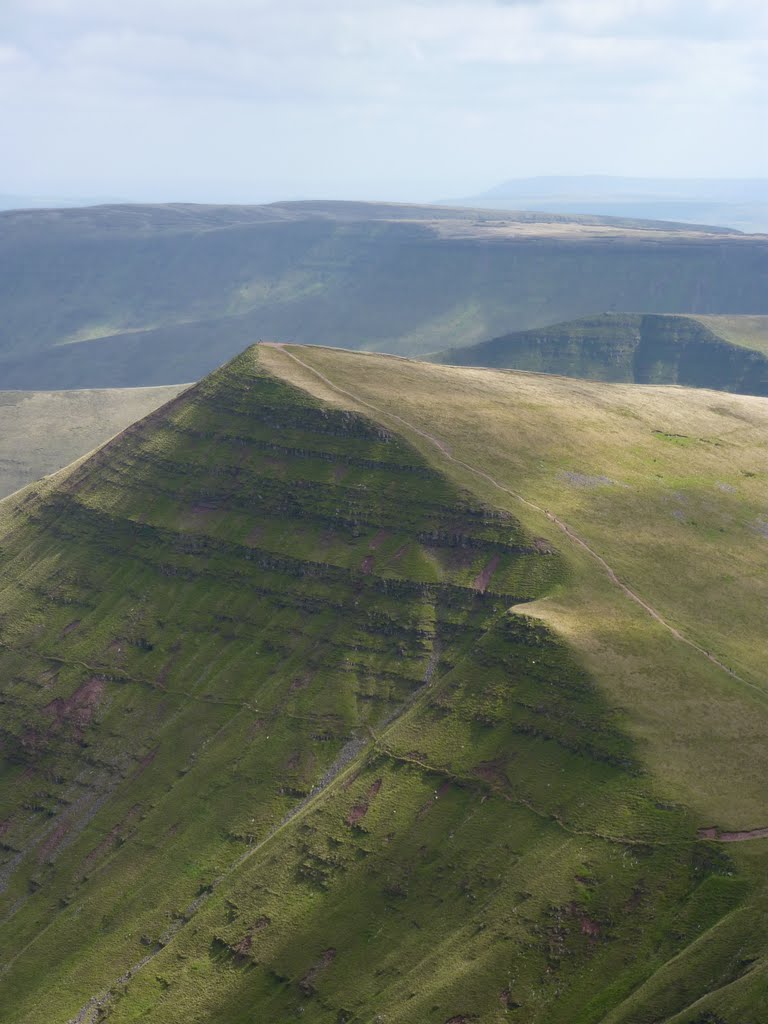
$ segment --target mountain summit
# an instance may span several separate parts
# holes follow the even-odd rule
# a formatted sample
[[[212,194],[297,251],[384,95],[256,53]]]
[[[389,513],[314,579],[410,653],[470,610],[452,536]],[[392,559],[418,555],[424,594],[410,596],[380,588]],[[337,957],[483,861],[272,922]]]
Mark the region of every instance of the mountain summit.
[[[577,655],[525,606],[568,587],[572,564],[508,513],[461,487],[390,424],[314,396],[274,369],[290,355],[255,347],[125,432],[80,464],[1,503],[0,659],[3,703],[3,1023],[143,1021],[344,1021],[639,1021],[669,1015],[748,969],[733,966],[747,935],[739,915],[753,884],[716,841],[699,835],[700,815],[661,795],[636,742]],[[346,356],[353,374],[367,357]]]

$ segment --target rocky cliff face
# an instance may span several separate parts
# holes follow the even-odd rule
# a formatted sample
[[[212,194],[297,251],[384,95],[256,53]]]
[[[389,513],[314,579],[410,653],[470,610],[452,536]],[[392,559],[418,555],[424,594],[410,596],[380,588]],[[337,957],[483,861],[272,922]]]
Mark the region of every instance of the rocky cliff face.
[[[695,319],[676,315],[607,313],[545,328],[511,333],[474,346],[445,351],[431,358],[437,362],[528,370],[599,380],[647,384],[676,384],[760,395],[768,394],[768,358],[760,353],[732,344]]]

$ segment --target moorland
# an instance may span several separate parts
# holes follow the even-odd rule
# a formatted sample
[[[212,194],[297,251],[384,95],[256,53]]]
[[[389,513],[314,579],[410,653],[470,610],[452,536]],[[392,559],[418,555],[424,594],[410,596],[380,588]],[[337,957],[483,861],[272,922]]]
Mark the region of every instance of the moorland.
[[[504,334],[607,311],[657,313],[768,314],[765,280],[768,252],[766,235],[748,235],[722,228],[605,217],[365,203],[298,202],[257,206],[141,205],[0,212],[0,388],[36,390],[161,385],[197,380],[259,338],[415,355],[476,343]]]
[[[588,381],[541,374],[451,366],[325,347],[254,346],[74,465],[0,502],[0,659],[3,682],[3,1022],[186,1021],[448,1022],[761,1024],[767,999],[765,774],[766,428],[765,399],[710,390]]]

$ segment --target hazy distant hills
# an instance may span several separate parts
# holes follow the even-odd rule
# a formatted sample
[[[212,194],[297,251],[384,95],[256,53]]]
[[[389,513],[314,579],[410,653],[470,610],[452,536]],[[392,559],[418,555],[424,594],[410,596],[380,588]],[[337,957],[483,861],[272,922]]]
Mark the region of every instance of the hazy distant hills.
[[[252,207],[173,205],[10,211],[0,215],[0,388],[46,389],[164,384],[196,379],[256,339],[265,338],[415,354],[478,342],[517,327],[523,329],[592,313],[597,309],[631,309],[648,312],[767,313],[768,240],[715,229],[586,215],[511,213],[388,204],[305,202]]]
[[[590,379],[648,384],[679,384],[759,395],[768,395],[768,317],[737,317],[607,313],[536,329],[513,332],[473,346],[448,350],[430,357],[433,361],[460,365],[518,369],[559,374]]]
[[[2,193],[0,197],[0,210],[43,209],[70,207],[79,207],[109,203],[122,201],[112,197],[95,197],[53,196],[8,194]]]
[[[0,392],[0,499],[29,483],[58,470],[84,455],[177,394],[180,386],[163,387],[45,392]]]
[[[687,222],[723,224],[745,231],[768,232],[768,179],[680,179],[613,177],[605,175],[547,176],[511,179],[476,196],[461,201],[479,207],[505,207],[577,214],[584,211],[612,216],[656,218]]]

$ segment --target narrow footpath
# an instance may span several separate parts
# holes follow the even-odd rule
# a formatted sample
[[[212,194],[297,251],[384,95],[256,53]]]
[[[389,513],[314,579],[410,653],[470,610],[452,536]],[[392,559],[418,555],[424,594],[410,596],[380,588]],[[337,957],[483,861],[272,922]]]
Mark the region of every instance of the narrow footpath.
[[[690,647],[731,677],[765,696],[763,688],[744,679],[699,644],[684,635],[638,594],[619,578],[608,562],[568,525],[548,510],[503,484],[481,469],[453,456],[446,442],[420,428],[397,414],[380,408],[352,392],[342,388],[280,343],[268,343],[307,370],[331,389],[374,411],[379,415],[395,421],[435,446],[447,460],[489,483],[497,489],[511,496],[529,508],[544,516],[564,533],[572,543],[580,547],[598,563],[611,582],[673,636],[675,640]]]

